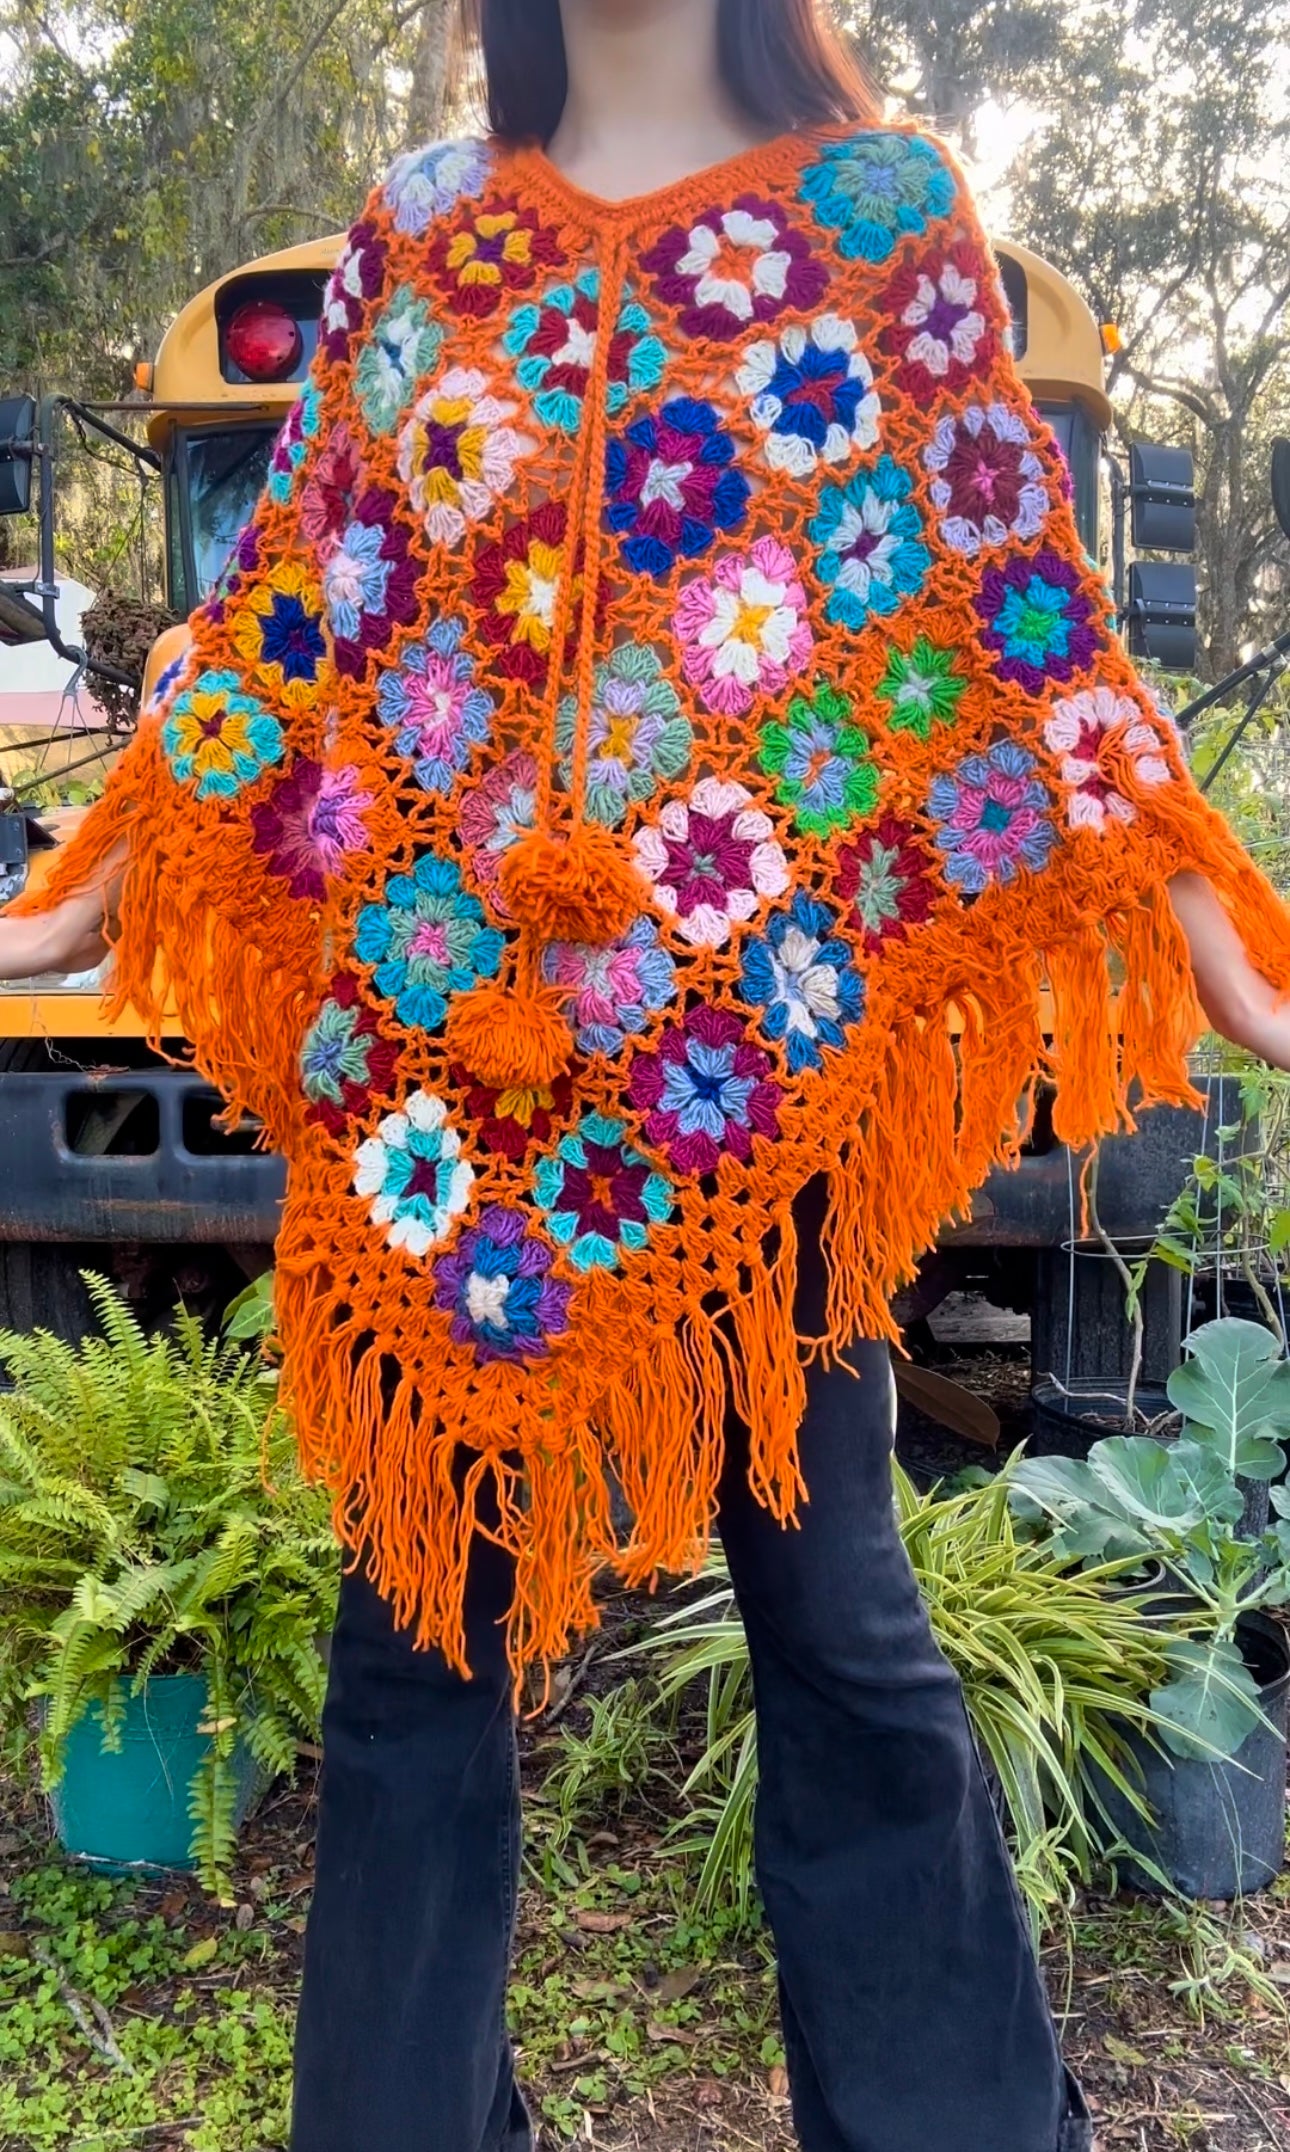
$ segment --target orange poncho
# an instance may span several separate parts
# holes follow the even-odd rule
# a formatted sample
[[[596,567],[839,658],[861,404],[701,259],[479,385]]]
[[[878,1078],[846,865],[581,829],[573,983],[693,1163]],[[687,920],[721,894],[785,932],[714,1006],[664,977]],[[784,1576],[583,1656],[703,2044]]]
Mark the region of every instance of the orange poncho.
[[[328,290],[313,375],[277,446],[268,488],[173,677],[54,876],[54,895],[130,839],[112,993],[160,1022],[169,1003],[225,1098],[259,1116],[290,1167],[276,1261],[286,1379],[306,1464],[335,1488],[339,1529],[418,1633],[462,1663],[462,1585],[481,1482],[492,1474],[517,1575],[509,1638],[514,1664],[561,1650],[607,1563],[632,1582],[692,1563],[708,1534],[728,1399],[749,1424],[755,1491],[781,1517],[795,1507],[805,1361],[890,1326],[887,1298],[994,1162],[1015,1156],[1035,1083],[1055,1082],[1057,1133],[1076,1146],[1129,1123],[1128,1099],[1183,1101],[1199,1013],[1165,881],[1182,867],[1210,876],[1267,977],[1290,985],[1290,917],[1190,782],[1173,725],[1128,665],[1071,517],[1065,464],[1014,371],[999,279],[958,171],[940,144],[902,128],[790,136],[641,200],[606,206],[565,183],[540,152],[460,141],[403,157],[351,233]],[[827,1175],[828,1335],[795,1335],[793,1196]],[[635,1523],[616,1546],[606,1467],[619,1474]]]

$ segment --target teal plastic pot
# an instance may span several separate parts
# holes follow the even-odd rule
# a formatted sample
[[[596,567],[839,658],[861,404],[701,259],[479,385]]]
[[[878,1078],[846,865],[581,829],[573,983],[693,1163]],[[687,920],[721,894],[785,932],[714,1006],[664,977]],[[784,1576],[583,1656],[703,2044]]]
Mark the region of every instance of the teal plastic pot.
[[[104,1750],[99,1713],[92,1706],[75,1725],[66,1742],[64,1775],[50,1796],[56,1834],[64,1849],[75,1858],[114,1868],[145,1867],[191,1870],[190,1844],[193,1828],[188,1804],[192,1781],[210,1746],[210,1737],[198,1731],[207,1711],[208,1686],[201,1676],[183,1673],[152,1678],[140,1695],[128,1698],[119,1752]],[[239,1746],[232,1761],[237,1777],[236,1821],[240,1826],[257,1788],[258,1772],[250,1753]]]

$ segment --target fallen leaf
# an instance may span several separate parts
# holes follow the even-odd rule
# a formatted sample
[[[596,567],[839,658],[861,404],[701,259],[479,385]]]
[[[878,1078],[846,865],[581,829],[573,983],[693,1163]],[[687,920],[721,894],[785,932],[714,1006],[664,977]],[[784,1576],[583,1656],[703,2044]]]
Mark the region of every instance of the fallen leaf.
[[[646,2037],[658,2043],[690,2046],[696,2044],[700,2036],[697,2032],[673,2025],[661,2024],[651,2020],[646,2023]]]
[[[665,1973],[653,1988],[652,1993],[655,1999],[662,2002],[672,2002],[682,1999],[698,1985],[703,1976],[701,1968],[683,1967]]]
[[[606,1912],[593,1909],[577,1908],[574,1913],[575,1926],[584,1931],[595,1934],[611,1934],[632,1924],[633,1915],[629,1912]]]
[[[1146,2067],[1148,2060],[1147,2056],[1112,2034],[1105,2034],[1103,2038],[1103,2045],[1108,2055],[1117,2062],[1129,2067]]]
[[[303,1935],[306,1928],[306,1920],[304,1916],[292,1916],[284,1924],[288,1930],[296,1934]]]
[[[789,2091],[789,2082],[786,2067],[777,2064],[770,2067],[767,2074],[768,2089],[772,2097],[779,2099],[787,2099]]]
[[[206,1966],[214,1959],[218,1949],[218,1939],[213,1936],[207,1936],[196,1943],[185,1955],[181,1961],[183,1968],[196,1970]]]
[[[1290,1961],[1279,1961],[1269,1968],[1270,1979],[1281,1985],[1290,1986]]]
[[[175,1889],[166,1893],[160,1901],[158,1910],[162,1918],[169,1920],[177,1919],[186,1909],[188,1904],[188,1892],[183,1889]]]
[[[695,2089],[695,2105],[700,2108],[716,2107],[721,2104],[724,2096],[722,2086],[714,2079],[699,2081]]]
[[[237,1930],[245,1932],[251,1928],[255,1919],[255,1907],[250,1903],[242,1903],[237,1906],[235,1917],[235,1926]]]
[[[578,1976],[569,1983],[571,1991],[577,1999],[593,2001],[609,2001],[617,1999],[627,1991],[621,1983]]]
[[[27,1937],[19,1931],[0,1930],[0,1959],[27,1959],[30,1955],[30,1949]]]

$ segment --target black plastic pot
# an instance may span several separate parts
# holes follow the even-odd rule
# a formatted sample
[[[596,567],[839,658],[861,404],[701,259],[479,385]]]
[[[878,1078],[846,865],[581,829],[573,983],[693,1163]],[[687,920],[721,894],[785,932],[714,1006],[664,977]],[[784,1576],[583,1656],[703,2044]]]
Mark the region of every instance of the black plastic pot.
[[[1095,1443],[1108,1435],[1142,1431],[1143,1426],[1171,1410],[1166,1391],[1159,1385],[1140,1384],[1135,1393],[1135,1418],[1131,1427],[1126,1424],[1127,1390],[1122,1377],[1079,1378],[1064,1386],[1049,1378],[1035,1384],[1031,1389],[1032,1430],[1028,1446],[1028,1454],[1085,1458]]]
[[[1285,1859],[1287,1721],[1290,1710],[1290,1639],[1283,1627],[1257,1611],[1243,1617],[1236,1632],[1245,1660],[1259,1687],[1261,1707],[1271,1726],[1256,1726],[1232,1759],[1184,1759],[1152,1746],[1136,1730],[1126,1734],[1126,1742],[1142,1771],[1144,1793],[1155,1817],[1154,1827],[1146,1825],[1116,1790],[1103,1783],[1099,1792],[1122,1839],[1168,1878],[1185,1898],[1228,1900],[1266,1887],[1281,1872]],[[1161,1883],[1134,1860],[1117,1858],[1121,1879],[1147,1894],[1161,1895]]]

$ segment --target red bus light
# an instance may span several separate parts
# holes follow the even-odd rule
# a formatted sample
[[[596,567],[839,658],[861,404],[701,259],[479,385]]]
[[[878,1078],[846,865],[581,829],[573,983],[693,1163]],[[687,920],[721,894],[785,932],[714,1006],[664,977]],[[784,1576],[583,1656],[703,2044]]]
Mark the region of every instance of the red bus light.
[[[272,382],[288,378],[298,366],[303,351],[303,340],[298,322],[279,303],[266,299],[253,299],[242,304],[230,319],[225,334],[226,357],[251,381]]]

